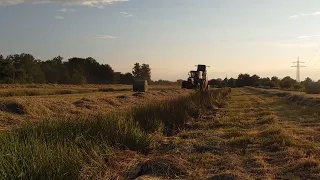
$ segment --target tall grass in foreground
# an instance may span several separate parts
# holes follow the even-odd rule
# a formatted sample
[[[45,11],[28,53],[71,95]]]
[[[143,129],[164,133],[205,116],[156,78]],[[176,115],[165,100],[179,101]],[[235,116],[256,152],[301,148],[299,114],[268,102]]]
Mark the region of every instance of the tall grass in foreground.
[[[27,126],[17,130],[0,134],[0,179],[82,179],[103,178],[108,170],[108,159],[112,158],[109,152],[110,147],[115,147],[128,149],[138,151],[144,153],[148,151],[151,139],[150,133],[160,130],[166,134],[170,135],[181,128],[189,116],[193,116],[200,113],[207,108],[217,105],[222,102],[223,97],[229,92],[225,89],[214,91],[193,93],[188,96],[154,103],[136,107],[129,111],[96,116],[87,118],[77,118],[58,120],[49,120],[33,125]]]

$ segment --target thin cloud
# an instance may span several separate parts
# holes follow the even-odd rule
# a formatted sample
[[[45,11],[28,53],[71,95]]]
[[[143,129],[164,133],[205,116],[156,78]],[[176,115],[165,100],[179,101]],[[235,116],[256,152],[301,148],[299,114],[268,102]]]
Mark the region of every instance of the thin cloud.
[[[2,5],[4,6],[9,5],[13,5],[25,3],[35,4],[54,3],[59,3],[65,5],[80,5],[93,7],[100,8],[104,8],[104,6],[116,3],[127,2],[130,0],[0,0],[0,6]]]
[[[302,16],[315,16],[320,15],[320,12],[316,12],[312,13],[308,13],[298,14],[290,16],[290,18],[296,18]]]
[[[75,12],[76,10],[75,9],[71,9],[70,7],[70,9],[66,8],[63,8],[55,11],[60,12],[65,12],[63,13],[70,12]]]
[[[123,17],[132,17],[133,15],[126,12],[121,12],[119,13],[123,15]]]
[[[291,18],[296,18],[300,15],[293,15],[291,16],[289,17]]]
[[[91,38],[98,39],[117,39],[118,37],[106,35],[93,35],[95,36],[91,36]]]
[[[296,37],[299,39],[312,38],[316,37],[320,37],[320,35],[311,35],[307,36],[302,36]]]
[[[55,16],[55,19],[61,20],[65,18],[61,16]]]
[[[273,45],[277,47],[288,48],[303,48],[314,47],[318,45],[316,44],[311,44],[313,43],[308,44],[304,44],[292,43],[277,43]]]

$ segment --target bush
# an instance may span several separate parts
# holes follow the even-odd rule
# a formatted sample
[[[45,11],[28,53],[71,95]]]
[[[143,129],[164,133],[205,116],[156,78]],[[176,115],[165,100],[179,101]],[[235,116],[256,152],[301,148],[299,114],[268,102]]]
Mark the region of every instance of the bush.
[[[268,87],[272,88],[276,86],[274,82],[270,81],[268,81],[264,83],[264,86],[268,86]]]
[[[300,90],[303,89],[303,86],[300,84],[296,84],[292,87],[296,90]]]

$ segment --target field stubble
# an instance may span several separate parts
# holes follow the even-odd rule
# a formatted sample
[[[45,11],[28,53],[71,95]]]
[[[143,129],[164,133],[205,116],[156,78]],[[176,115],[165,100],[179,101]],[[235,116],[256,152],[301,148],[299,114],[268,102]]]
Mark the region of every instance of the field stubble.
[[[36,179],[47,177],[54,179],[173,179],[308,179],[320,179],[320,134],[319,109],[294,103],[276,95],[272,95],[246,89],[233,89],[227,100],[228,88],[204,93],[196,93],[178,98],[155,101],[151,104],[134,106],[130,111],[124,111],[107,115],[93,116],[89,118],[67,119],[56,121],[48,121],[35,125],[31,125],[0,136],[0,144],[7,144],[0,150],[4,156],[0,157],[0,172],[3,177],[26,179]]]
[[[165,99],[155,101],[151,104],[142,104],[133,107],[126,111],[122,110],[101,114],[95,114],[87,116],[73,116],[68,118],[58,119],[57,118],[49,119],[33,124],[26,125],[20,128],[4,132],[0,134],[1,151],[0,162],[0,177],[4,179],[90,179],[106,179],[132,177],[130,169],[125,169],[140,162],[145,162],[143,166],[143,173],[147,173],[156,169],[149,167],[154,165],[159,168],[164,168],[161,164],[148,161],[145,154],[152,152],[156,145],[153,137],[162,137],[162,134],[167,135],[173,135],[179,132],[189,118],[199,116],[199,111],[211,109],[217,104],[221,103],[224,96],[229,93],[225,90],[202,92],[193,93],[187,96],[179,96],[175,98]],[[161,159],[165,162],[176,162],[174,157],[170,158]]]

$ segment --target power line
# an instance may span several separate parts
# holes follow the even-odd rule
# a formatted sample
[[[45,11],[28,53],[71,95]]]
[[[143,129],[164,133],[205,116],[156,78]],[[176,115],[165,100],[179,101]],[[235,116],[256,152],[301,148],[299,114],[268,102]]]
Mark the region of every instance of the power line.
[[[300,68],[303,67],[307,67],[300,64],[302,63],[306,63],[304,62],[302,62],[299,60],[299,56],[296,62],[292,62],[297,65],[291,66],[292,67],[296,67],[296,81],[299,82],[300,82]]]
[[[314,65],[315,67],[320,61],[320,60]]]
[[[319,50],[320,48],[320,44],[319,44],[316,50],[312,56],[311,57],[306,64],[307,66],[309,64]]]

